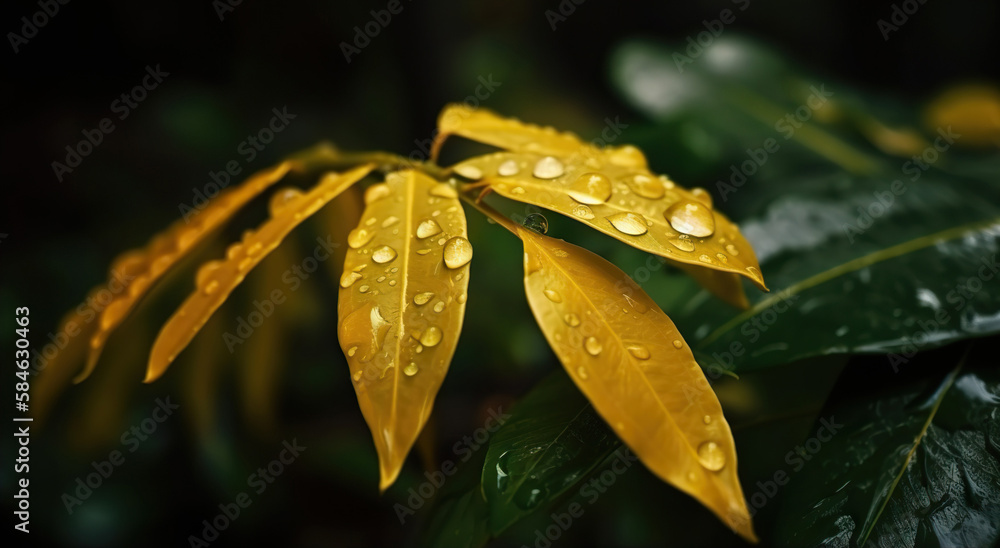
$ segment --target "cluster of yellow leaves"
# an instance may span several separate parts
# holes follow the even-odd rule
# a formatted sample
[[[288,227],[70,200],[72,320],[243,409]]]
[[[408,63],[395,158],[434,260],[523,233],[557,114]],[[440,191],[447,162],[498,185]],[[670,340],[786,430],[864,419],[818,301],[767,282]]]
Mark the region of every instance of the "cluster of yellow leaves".
[[[451,134],[499,147],[503,151],[469,159],[443,171],[432,164],[413,165],[387,154],[356,155],[357,162],[324,147],[259,173],[240,186],[223,193],[189,223],[175,225],[142,250],[126,253],[112,268],[135,277],[84,336],[90,346],[66,349],[63,365],[37,388],[50,401],[73,361],[87,355],[80,381],[92,370],[107,339],[159,277],[250,200],[292,170],[308,170],[333,158],[351,169],[328,173],[308,192],[287,187],[272,194],[269,219],[228,248],[224,259],[211,261],[197,270],[195,289],[161,330],[150,355],[145,381],[158,379],[249,272],[301,223],[377,167],[388,175],[364,191],[365,210],[347,238],[348,248],[340,280],[338,338],[348,362],[358,401],[378,449],[382,490],[393,484],[428,418],[460,337],[468,291],[472,247],[468,239],[462,198],[523,240],[526,295],[543,333],[576,384],[621,438],[655,474],[701,501],[737,533],[756,541],[737,475],[734,442],[719,402],[671,319],[623,271],[589,251],[516,225],[479,200],[486,188],[506,198],[556,211],[632,246],[675,262],[717,296],[741,308],[747,306],[740,275],[766,290],[754,253],[735,225],[714,209],[706,191],[682,189],[667,177],[651,173],[642,152],[631,146],[596,148],[570,134],[526,124],[465,106],[450,106],[441,114],[434,156]]]

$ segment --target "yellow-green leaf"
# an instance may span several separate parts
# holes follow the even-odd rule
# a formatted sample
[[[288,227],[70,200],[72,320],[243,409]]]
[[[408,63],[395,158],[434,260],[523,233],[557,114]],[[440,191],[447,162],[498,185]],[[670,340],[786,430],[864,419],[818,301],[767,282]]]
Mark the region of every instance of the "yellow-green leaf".
[[[272,168],[257,172],[241,185],[223,191],[203,209],[193,210],[161,233],[155,236],[145,248],[124,253],[112,263],[107,287],[123,286],[101,312],[97,327],[90,339],[90,348],[84,369],[73,381],[80,382],[88,377],[95,367],[110,334],[122,323],[138,302],[158,280],[193,248],[229,219],[247,203],[281,178],[296,165],[292,162],[286,161]]]
[[[546,338],[576,384],[602,416],[648,468],[665,481],[696,498],[735,531],[751,542],[756,540],[737,474],[735,444],[718,400],[689,349],[671,321],[645,292],[618,268],[589,251],[520,227],[515,227],[524,244],[525,284],[528,302]]]
[[[349,250],[340,284],[338,337],[349,364],[359,405],[372,433],[380,461],[380,487],[383,491],[395,481],[404,461],[429,416],[437,392],[445,376],[459,337],[464,315],[472,250],[467,238],[466,220],[455,189],[414,170],[389,174],[385,183],[370,187],[365,194],[366,208],[358,227],[348,235]]]
[[[151,382],[160,376],[203,326],[214,312],[252,269],[277,246],[297,226],[312,215],[347,188],[368,174],[375,167],[369,164],[341,173],[329,173],[313,188],[306,193],[290,188],[277,191],[270,201],[270,218],[255,231],[247,231],[240,242],[232,244],[227,250],[225,259],[209,262],[199,268],[196,278],[196,288],[162,328],[151,351],[145,382]]]

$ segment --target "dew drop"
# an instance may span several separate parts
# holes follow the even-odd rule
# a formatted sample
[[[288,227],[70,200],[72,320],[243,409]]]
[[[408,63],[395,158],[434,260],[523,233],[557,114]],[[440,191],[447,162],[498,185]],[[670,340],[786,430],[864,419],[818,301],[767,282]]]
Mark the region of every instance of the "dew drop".
[[[216,292],[219,286],[219,282],[216,280],[212,280],[205,284],[202,290],[205,295],[210,295]]]
[[[384,183],[378,183],[367,188],[364,194],[364,200],[366,204],[371,204],[390,195],[391,191],[390,187]]]
[[[358,345],[352,345],[347,351],[348,358],[349,357],[353,357],[356,353],[358,349]]]
[[[713,201],[710,193],[703,188],[699,187],[695,187],[690,190],[693,197],[697,200],[710,208],[712,207]]]
[[[520,169],[516,161],[514,160],[507,160],[500,164],[498,168],[498,174],[501,176],[508,177],[516,175],[519,173]]]
[[[728,258],[725,254],[721,253],[716,253],[716,257],[720,262],[724,264],[728,263]]]
[[[397,252],[392,247],[385,245],[387,246],[382,246],[374,250],[372,254],[372,260],[379,264],[383,264],[393,261],[397,256]]]
[[[443,301],[439,301],[434,305],[433,310],[437,313],[439,313],[443,311],[446,305]]]
[[[354,228],[348,235],[347,241],[349,246],[353,249],[357,249],[365,245],[372,240],[374,236],[374,232],[364,228]]]
[[[213,260],[206,263],[199,268],[196,274],[196,287],[203,287],[207,285],[217,270],[221,267],[223,263],[217,260]]]
[[[712,264],[712,259],[709,255],[705,254],[701,254],[699,257],[699,261],[704,262],[702,263]]]
[[[365,285],[361,285],[359,288],[359,292],[361,293],[365,293],[369,291],[370,287],[371,286]]]
[[[638,174],[626,180],[626,183],[633,192],[645,198],[656,200],[662,198],[665,192],[664,186],[660,180],[645,174]]]
[[[591,356],[595,356],[599,355],[603,351],[603,347],[599,340],[592,336],[587,338],[584,342],[584,348]]]
[[[646,360],[650,358],[650,352],[646,346],[638,344],[627,346],[628,352],[635,358],[641,360]]]
[[[559,303],[563,301],[561,294],[555,290],[551,289],[545,289],[543,293],[551,302]]]
[[[672,341],[672,345],[676,348],[679,349],[683,347],[683,341],[679,340],[680,339],[676,339]]]
[[[546,156],[539,160],[534,167],[533,174],[536,178],[543,179],[551,179],[559,177],[564,174],[564,166],[559,160],[551,156]]]
[[[439,234],[442,230],[439,224],[432,219],[425,219],[417,226],[416,233],[417,238],[424,239]]]
[[[420,255],[425,255],[431,252],[431,249],[427,248],[423,249],[421,249],[416,251],[417,254]]]
[[[593,205],[605,203],[610,197],[612,193],[612,184],[609,178],[602,174],[590,172],[579,175],[567,191],[568,195],[574,200],[582,204]]]
[[[429,192],[430,195],[443,198],[457,198],[458,196],[457,191],[451,186],[445,183],[439,183],[432,188]]]
[[[531,230],[540,234],[546,234],[548,231],[548,221],[544,215],[537,213],[529,213],[522,222],[522,225]]]
[[[462,164],[464,165],[457,166],[454,171],[463,177],[473,180],[477,180],[481,179],[483,175],[482,170],[475,166],[470,164]]]
[[[724,468],[726,462],[726,458],[725,454],[718,444],[712,441],[708,441],[701,444],[698,448],[698,457],[703,467],[711,471],[718,471]]]
[[[564,321],[567,325],[571,327],[575,327],[579,326],[581,322],[579,316],[573,313],[569,313],[563,316]]]
[[[456,299],[456,301],[460,304],[465,304],[467,301],[467,294],[465,293],[461,293]]]
[[[585,205],[576,205],[571,212],[578,217],[587,220],[595,219],[595,215],[591,208]]]
[[[254,242],[248,245],[246,251],[246,255],[251,256],[258,254],[262,250],[263,246],[260,242]]]
[[[441,329],[435,326],[433,326],[426,329],[419,338],[421,344],[427,347],[433,347],[440,343],[442,337],[442,333]]]
[[[415,362],[411,362],[407,365],[403,369],[404,374],[411,377],[415,375],[419,369]]]
[[[434,296],[434,292],[422,292],[415,295],[414,294],[413,301],[415,305],[422,306],[429,302]]]
[[[730,255],[737,256],[739,255],[739,251],[733,244],[730,244],[726,245],[726,250]]]
[[[518,195],[522,195],[526,193],[525,189],[523,187],[517,186],[510,190],[511,194]]]
[[[443,259],[446,266],[451,269],[457,269],[469,263],[473,255],[471,243],[465,237],[453,237],[444,244]]]
[[[356,382],[360,382],[364,373],[360,370],[357,370],[352,376],[353,380]]]
[[[648,165],[642,152],[634,146],[630,145],[623,146],[614,148],[608,151],[608,158],[611,163],[619,166],[633,168],[644,168]]]
[[[389,216],[383,221],[381,225],[383,228],[387,228],[399,222],[399,218],[394,216]]]
[[[589,375],[586,369],[586,368],[581,366],[577,370],[577,375],[583,380],[587,380],[589,377]]]
[[[377,221],[377,219],[378,218],[372,217],[365,220],[365,224],[366,226],[370,226],[374,225]]]
[[[712,420],[711,416],[707,415],[706,414],[703,418],[703,423],[707,425],[711,424]]]
[[[280,189],[271,196],[268,203],[269,216],[274,217],[278,215],[292,202],[303,195],[302,191],[296,188],[288,188]]]
[[[350,271],[352,272],[345,272],[342,276],[340,280],[340,285],[344,288],[348,288],[352,286],[356,281],[362,278],[362,275],[356,272]]]
[[[693,251],[695,248],[694,244],[689,239],[683,238],[671,238],[667,240],[673,245],[673,246],[682,251],[689,252]]]
[[[710,209],[705,204],[688,201],[681,201],[672,205],[664,212],[664,216],[673,229],[681,233],[697,237],[707,237],[712,235],[715,230],[714,217]]]
[[[607,217],[612,226],[622,233],[635,236],[645,234],[648,230],[646,222],[641,214],[629,212],[623,212]]]

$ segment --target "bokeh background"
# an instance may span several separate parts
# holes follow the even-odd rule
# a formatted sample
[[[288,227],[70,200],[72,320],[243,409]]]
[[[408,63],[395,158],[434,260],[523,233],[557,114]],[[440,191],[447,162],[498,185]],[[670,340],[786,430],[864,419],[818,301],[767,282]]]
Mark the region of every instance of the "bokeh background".
[[[0,174],[5,190],[0,223],[0,312],[10,317],[15,306],[29,306],[36,346],[105,274],[110,260],[180,217],[180,210],[229,160],[238,160],[247,174],[324,139],[346,149],[382,149],[408,155],[433,136],[436,115],[446,103],[466,100],[484,80],[498,83],[480,104],[508,115],[597,137],[609,118],[626,125],[618,143],[641,142],[656,170],[673,174],[681,185],[709,187],[727,173],[729,162],[713,164],[711,155],[688,155],[682,138],[662,139],[653,121],[615,84],[615,51],[637,39],[679,52],[726,8],[737,13],[724,36],[749,38],[801,73],[844,84],[902,111],[916,111],[954,83],[1000,81],[1000,3],[927,1],[886,41],[876,22],[891,17],[893,2],[791,1],[620,3],[604,1],[401,1],[402,10],[348,62],[342,49],[386,2],[204,2],[69,2],[15,53],[10,46],[3,52],[5,112],[0,141]],[[269,264],[250,278],[161,382],[141,385],[146,354],[158,327],[190,288],[195,259],[139,309],[92,380],[68,390],[31,442],[32,532],[27,546],[183,546],[247,486],[247,476],[277,457],[287,439],[308,447],[211,546],[382,546],[415,543],[426,509],[401,526],[392,507],[423,479],[420,457],[413,456],[397,485],[379,497],[376,458],[336,341],[335,276],[323,267],[268,322],[266,332],[230,354],[221,339],[269,288],[281,287],[280,274],[312,249],[314,238],[338,223],[336,211],[302,228]],[[452,459],[454,443],[483,425],[490,409],[505,408],[558,366],[522,300],[519,243],[468,212],[476,252],[466,325],[451,371],[440,392],[426,453]],[[663,485],[643,491],[657,480],[642,470],[628,475],[558,542],[633,545],[740,543],[696,504]],[[70,515],[60,497],[122,444],[121,435],[150,415],[157,398],[169,397],[181,407]],[[73,171],[58,180],[50,166],[111,112],[111,102],[140,82],[148,65],[170,73]],[[237,147],[284,106],[297,117],[248,163]],[[210,258],[264,216],[264,200],[239,217],[199,258]],[[4,31],[21,33],[21,19],[42,9],[35,1],[10,1],[0,8]],[[563,228],[553,219],[555,235],[608,250],[608,241]],[[499,546],[532,544],[532,526],[498,541]],[[659,526],[658,515],[681,512],[684,530]],[[7,465],[0,476],[8,509],[13,477]],[[720,142],[742,154],[738,138]],[[705,131],[690,134],[695,150]]]

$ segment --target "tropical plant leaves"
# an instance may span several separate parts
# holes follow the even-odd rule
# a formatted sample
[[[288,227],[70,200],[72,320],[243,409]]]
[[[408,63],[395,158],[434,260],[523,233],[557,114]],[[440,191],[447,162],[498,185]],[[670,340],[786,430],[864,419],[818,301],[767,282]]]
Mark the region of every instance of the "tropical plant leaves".
[[[943,359],[955,360],[954,353],[939,352],[921,355],[907,372],[895,374],[884,368],[873,382],[869,364],[858,364],[855,372],[846,376],[820,416],[836,430],[828,443],[796,460],[799,471],[789,485],[779,520],[779,538],[785,545],[862,546],[989,546],[1000,540],[1000,447],[997,442],[1000,413],[1000,379],[991,347],[985,344],[942,372]],[[858,383],[865,387],[858,396]]]
[[[272,197],[270,204],[270,218],[255,231],[247,231],[240,242],[232,244],[226,251],[226,258],[201,265],[196,276],[196,288],[161,329],[151,351],[145,381],[151,382],[163,374],[169,365],[188,344],[230,294],[243,280],[249,271],[262,261],[296,227],[345,190],[368,174],[375,166],[367,164],[342,173],[328,173],[315,187],[304,193],[292,188],[281,190]]]
[[[636,284],[616,267],[594,254],[576,246],[516,226],[525,247],[525,285],[529,304],[550,345],[582,392],[634,453],[659,477],[699,500],[735,531],[751,541],[756,540],[736,472],[736,454],[732,436],[716,396],[672,322]]]
[[[593,410],[579,390],[560,371],[537,384],[531,392],[517,403],[511,411],[511,416],[491,438],[482,472],[482,491],[489,507],[489,528],[495,536],[520,519],[547,506],[580,482],[622,444],[617,436]]]
[[[413,170],[388,174],[386,182],[369,188],[365,194],[366,208],[359,225],[348,235],[349,250],[340,284],[338,337],[350,367],[360,407],[374,438],[380,461],[380,489],[384,491],[394,482],[409,451],[430,414],[434,398],[444,378],[456,346],[463,322],[472,252],[463,211],[454,188]]]
[[[452,133],[514,151],[490,154],[466,160],[453,167],[454,172],[482,183],[507,198],[556,211],[635,247],[680,263],[738,274],[747,277],[762,289],[766,289],[753,251],[736,226],[712,207],[711,197],[702,189],[685,190],[666,177],[653,175],[642,152],[633,146],[598,148],[582,142],[574,135],[502,118],[484,108],[469,112],[468,107],[450,107],[441,114],[438,143]],[[734,294],[743,293],[735,278],[715,278],[711,288],[722,288],[722,294],[731,303],[743,302]]]

